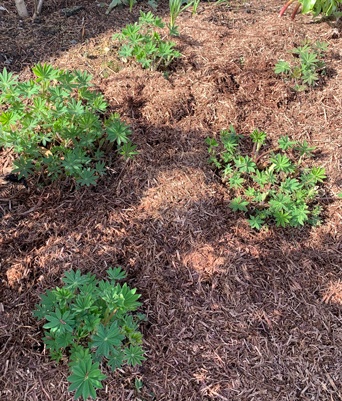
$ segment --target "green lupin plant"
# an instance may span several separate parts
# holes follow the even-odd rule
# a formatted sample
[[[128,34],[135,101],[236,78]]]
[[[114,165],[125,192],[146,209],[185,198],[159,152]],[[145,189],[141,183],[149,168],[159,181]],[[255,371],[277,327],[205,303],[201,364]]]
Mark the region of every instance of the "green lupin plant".
[[[85,400],[89,397],[96,398],[96,390],[102,388],[102,381],[107,377],[101,372],[100,361],[105,362],[113,371],[125,364],[133,366],[141,364],[145,359],[142,347],[142,335],[138,330],[138,324],[145,316],[140,314],[131,314],[141,305],[138,301],[140,295],[136,293],[136,289],[130,289],[125,282],[122,286],[118,281],[126,277],[125,273],[120,267],[107,269],[108,280],[97,280],[93,274],[82,274],[79,270],[66,272],[62,280],[65,286],[49,290],[41,296],[41,300],[34,312],[34,316],[40,320],[46,321],[43,327],[45,335],[43,339],[52,359],[58,362],[63,358],[68,358],[71,375],[67,378],[70,383],[69,391],[75,391],[75,399],[81,397]]]

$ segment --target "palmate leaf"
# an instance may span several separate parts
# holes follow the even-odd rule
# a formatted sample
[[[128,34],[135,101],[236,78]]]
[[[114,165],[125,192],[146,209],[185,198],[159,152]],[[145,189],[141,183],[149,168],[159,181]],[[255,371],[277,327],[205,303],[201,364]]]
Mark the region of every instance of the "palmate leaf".
[[[285,181],[281,183],[280,188],[281,189],[286,192],[295,192],[302,188],[302,185],[297,179],[293,178],[286,178],[286,180]]]
[[[248,211],[246,206],[250,203],[249,202],[244,200],[240,197],[235,197],[230,203],[229,207],[234,211],[242,211],[246,212]]]
[[[66,332],[73,332],[73,328],[74,322],[73,316],[70,311],[65,311],[63,314],[59,308],[58,309],[57,307],[55,312],[51,312],[50,314],[45,316],[45,317],[48,322],[42,327],[48,330],[49,328],[52,333],[56,333],[56,335],[62,334]]]
[[[75,271],[73,270],[72,270],[64,272],[64,276],[61,280],[66,284],[66,288],[71,289],[69,290],[74,290],[78,288],[83,285],[87,284],[91,281],[88,275],[82,275],[81,271],[79,269]]]
[[[129,159],[133,158],[137,153],[138,155],[137,146],[133,144],[132,143],[130,140],[120,146],[119,149],[119,154],[123,156],[125,159]]]
[[[18,77],[13,74],[14,73],[8,72],[6,68],[4,68],[2,73],[0,73],[0,90],[5,90],[17,84],[18,80]]]
[[[45,293],[40,296],[41,301],[40,302],[35,308],[33,315],[39,319],[40,320],[44,318],[45,318],[46,314],[47,314],[55,309],[56,305],[56,297],[53,291],[49,290],[48,289]]]
[[[114,281],[123,279],[127,276],[125,271],[123,271],[121,267],[117,267],[115,268],[111,268],[106,271],[107,275],[108,275],[109,279]]]
[[[126,358],[127,364],[128,364],[132,366],[139,365],[141,365],[143,360],[147,359],[144,356],[144,352],[141,346],[134,346],[130,345],[129,347],[124,350],[125,360]]]
[[[279,138],[278,143],[279,148],[285,151],[289,149],[294,147],[297,143],[296,141],[291,141],[287,135]]]
[[[295,168],[294,167],[290,159],[285,155],[279,154],[275,154],[270,157],[271,164],[272,162],[276,172],[284,172],[286,173],[293,172]]]
[[[252,214],[248,220],[250,227],[255,229],[260,230],[262,227],[265,221],[261,216],[257,214],[258,215],[252,216]]]
[[[137,309],[141,304],[141,303],[137,301],[139,299],[141,295],[136,293],[136,288],[130,289],[128,286],[125,282],[121,288],[120,294],[120,298],[122,301],[122,306],[124,307],[126,311],[133,311]],[[118,285],[118,289],[120,290],[120,285]]]
[[[108,120],[107,120],[105,124],[106,126],[106,130],[109,142],[116,142],[119,146],[129,141],[129,137],[131,133],[131,131],[128,125],[127,125],[118,118],[113,117],[115,118]]]
[[[313,167],[310,173],[313,178],[315,182],[315,183],[319,182],[323,182],[325,178],[326,180],[325,169],[322,167]]]
[[[296,206],[294,206],[291,210],[291,225],[295,227],[299,226],[297,225],[301,225],[303,226],[306,221],[308,221],[309,212],[308,207],[307,205],[303,203],[303,204]]]
[[[69,387],[69,391],[73,391],[76,390],[74,398],[83,397],[84,401],[89,397],[96,399],[96,389],[100,389],[103,388],[101,381],[105,379],[106,375],[102,374],[99,368],[99,363],[93,363],[90,357],[80,360],[71,367],[72,375],[66,379],[71,383]]]
[[[239,157],[235,159],[235,164],[237,168],[239,168],[240,171],[246,173],[251,173],[255,172],[256,168],[256,165],[252,159],[248,156],[239,156]]]
[[[84,186],[87,186],[96,185],[97,181],[98,178],[96,174],[96,170],[91,168],[85,168],[81,170],[79,174],[79,178],[76,179],[77,184]]]
[[[280,60],[276,63],[274,71],[277,74],[287,74],[291,72],[291,67],[289,63],[283,60]]]
[[[120,350],[118,350],[114,349],[111,353],[108,361],[108,365],[111,367],[112,371],[113,371],[121,367],[124,362],[124,353]]]
[[[96,348],[96,355],[100,356],[109,357],[109,355],[115,348],[120,347],[125,336],[121,334],[120,329],[117,322],[113,322],[108,328],[101,324],[98,327],[97,333],[92,336],[92,340],[89,346]]]
[[[235,172],[229,179],[229,186],[234,189],[242,188],[242,184],[244,183],[244,178],[238,173],[240,172]]]
[[[279,211],[275,211],[273,215],[274,215],[276,221],[276,225],[279,227],[280,226],[284,228],[290,223],[290,221],[291,217],[289,212]]]
[[[37,82],[44,81],[50,81],[58,79],[60,72],[58,69],[54,69],[51,65],[45,64],[39,64],[41,63],[38,64],[32,68],[32,71],[37,78],[36,80]]]
[[[238,145],[239,141],[239,137],[236,133],[234,129],[231,128],[228,132],[228,130],[222,130],[221,133],[221,140],[226,151],[232,153],[235,151]]]

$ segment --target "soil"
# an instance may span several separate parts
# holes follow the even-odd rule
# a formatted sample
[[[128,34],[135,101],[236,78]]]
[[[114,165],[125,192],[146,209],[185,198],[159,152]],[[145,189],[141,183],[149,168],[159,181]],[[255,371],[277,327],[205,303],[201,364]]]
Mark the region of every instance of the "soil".
[[[96,187],[73,191],[63,183],[41,188],[32,178],[27,184],[0,182],[0,280],[0,398],[5,401],[70,400],[74,397],[67,390],[68,369],[65,363],[56,364],[50,361],[42,342],[42,324],[33,318],[32,311],[42,291],[59,285],[64,271],[73,268],[103,276],[108,266],[121,266],[128,272],[128,282],[141,293],[142,308],[148,319],[141,326],[147,358],[141,367],[122,369],[108,375],[103,390],[98,391],[98,400],[184,401],[217,400],[321,400],[337,401],[342,399],[342,282],[341,201],[336,199],[341,187],[342,107],[341,24],[331,21],[313,21],[310,16],[298,15],[293,22],[288,15],[277,18],[281,2],[270,0],[242,2],[235,0],[219,3],[201,2],[197,14],[192,17],[190,9],[182,13],[176,21],[181,35],[174,40],[183,57],[172,64],[168,73],[148,71],[133,63],[123,63],[118,57],[112,35],[128,23],[138,19],[139,9],[152,10],[140,1],[130,14],[127,7],[119,7],[107,16],[100,3],[84,0],[78,13],[68,17],[60,10],[81,4],[74,1],[45,0],[42,13],[36,21],[20,20],[11,1],[2,0],[0,4],[8,10],[0,12],[0,65],[26,79],[36,62],[47,62],[62,68],[86,70],[92,74],[94,85],[101,90],[111,106],[132,128],[132,138],[140,153],[131,161],[116,160]],[[272,141],[285,134],[295,139],[306,140],[317,147],[315,161],[325,167],[328,177],[320,201],[324,207],[324,224],[315,228],[288,229],[272,228],[260,232],[250,229],[244,215],[233,213],[228,207],[231,195],[209,165],[205,137],[216,136],[231,123],[241,135],[247,135],[256,128],[265,130]],[[327,76],[307,92],[294,92],[289,84],[274,74],[274,65],[280,59],[292,59],[288,51],[305,40],[328,42]],[[13,157],[8,151],[1,151],[0,175],[9,171]],[[168,4],[161,3],[156,12],[168,22]],[[135,388],[135,379],[141,379],[144,385],[139,393]]]

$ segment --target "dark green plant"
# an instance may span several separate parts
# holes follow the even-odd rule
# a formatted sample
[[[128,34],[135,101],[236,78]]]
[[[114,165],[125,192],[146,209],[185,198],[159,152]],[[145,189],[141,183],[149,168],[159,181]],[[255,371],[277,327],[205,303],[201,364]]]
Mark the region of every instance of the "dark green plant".
[[[209,155],[209,162],[218,170],[222,180],[232,192],[233,198],[229,207],[234,211],[241,211],[249,215],[249,223],[251,227],[259,230],[268,223],[274,223],[279,227],[300,227],[307,223],[315,226],[320,223],[319,216],[322,208],[318,205],[318,187],[326,177],[324,167],[309,167],[308,162],[314,148],[309,146],[306,141],[300,142],[290,140],[288,136],[281,136],[276,147],[265,149],[266,141],[266,133],[256,129],[250,136],[252,142],[250,155],[243,154],[240,142],[240,136],[236,134],[235,129],[231,126],[229,130],[221,130],[220,141],[210,137],[206,139]]]
[[[145,317],[140,314],[135,316],[131,314],[141,305],[138,301],[140,295],[136,294],[136,289],[130,289],[125,282],[122,286],[118,281],[124,279],[127,275],[119,268],[109,268],[107,272],[108,280],[97,280],[93,274],[82,274],[79,270],[66,272],[63,279],[64,287],[48,290],[41,297],[41,301],[34,311],[34,316],[47,322],[43,325],[45,335],[43,339],[52,359],[58,362],[63,358],[68,358],[71,375],[67,378],[70,383],[69,391],[75,391],[75,399],[82,396],[84,400],[89,397],[96,398],[96,389],[102,388],[101,382],[107,377],[100,371],[100,363],[105,362],[113,371],[125,364],[133,366],[140,365],[145,358],[142,346],[142,336],[138,329],[138,322]]]
[[[105,117],[108,107],[103,95],[91,89],[91,76],[85,72],[77,71],[64,71],[45,64],[38,64],[32,70],[35,78],[25,82],[19,82],[18,77],[4,69],[0,76],[0,147],[11,148],[18,157],[14,162],[14,172],[19,174],[19,178],[39,174],[46,182],[69,176],[74,179],[78,185],[94,185],[99,177],[105,173],[105,152],[115,150],[125,157],[131,157],[137,152],[129,139],[131,132],[129,127],[121,121],[118,114],[113,114]]]
[[[181,56],[180,52],[174,49],[175,44],[171,41],[165,41],[156,30],[156,28],[164,28],[165,25],[159,17],[155,17],[151,12],[145,13],[140,11],[139,21],[133,24],[130,24],[123,28],[121,33],[113,36],[113,40],[119,40],[121,47],[119,51],[120,57],[125,61],[131,58],[133,58],[142,65],[143,68],[154,70],[162,69],[166,69],[172,61]]]
[[[295,83],[294,89],[297,91],[303,91],[315,85],[319,79],[319,77],[325,75],[326,71],[325,68],[324,55],[327,50],[327,43],[318,41],[314,44],[304,43],[303,45],[295,48],[291,51],[296,57],[295,62],[290,64],[289,62],[282,60],[278,61],[274,70],[276,74],[280,74],[289,79]]]

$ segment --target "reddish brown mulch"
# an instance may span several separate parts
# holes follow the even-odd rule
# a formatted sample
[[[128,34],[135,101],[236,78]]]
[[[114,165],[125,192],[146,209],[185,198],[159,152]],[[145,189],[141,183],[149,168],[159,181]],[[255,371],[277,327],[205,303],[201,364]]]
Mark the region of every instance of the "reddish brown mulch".
[[[111,37],[116,30],[137,19],[140,2],[131,14],[123,7],[108,15],[93,1],[83,1],[85,9],[67,19],[59,10],[76,4],[47,1],[42,16],[35,23],[19,21],[11,1],[1,2],[10,12],[0,12],[0,66],[27,76],[32,65],[39,61],[50,62],[59,67],[84,69],[93,74],[95,85],[102,90],[112,107],[132,126],[134,140],[140,152],[131,162],[117,161],[97,187],[73,192],[61,183],[43,189],[29,182],[29,190],[20,185],[0,184],[0,276],[0,400],[72,400],[72,395],[67,392],[67,365],[51,363],[43,348],[41,328],[31,314],[42,292],[61,283],[60,278],[65,270],[78,268],[101,276],[109,265],[121,265],[127,270],[130,284],[139,290],[148,321],[142,325],[147,360],[139,368],[125,368],[109,375],[98,400],[198,401],[203,400],[322,400],[337,401],[342,399],[342,283],[341,202],[334,199],[341,190],[342,82],[340,26],[329,22],[313,23],[308,16],[276,18],[280,2],[260,1],[200,4],[199,13],[192,18],[190,12],[183,13],[177,21],[181,35],[175,40],[183,55],[173,66],[167,80],[161,72],[151,72],[118,60]],[[325,207],[324,223],[319,227],[287,230],[275,229],[259,233],[250,229],[244,217],[232,213],[228,207],[230,196],[207,163],[206,136],[215,135],[232,123],[242,135],[256,128],[264,129],[273,140],[286,133],[296,139],[304,139],[317,146],[316,162],[324,166],[328,176],[322,201]],[[327,57],[328,75],[315,90],[296,94],[273,73],[274,64],[305,39],[325,41],[330,45]],[[0,166],[2,175],[10,168],[11,154],[2,151]],[[142,379],[144,386],[139,394],[134,387],[135,378]],[[167,21],[167,6],[161,5],[158,12]]]

